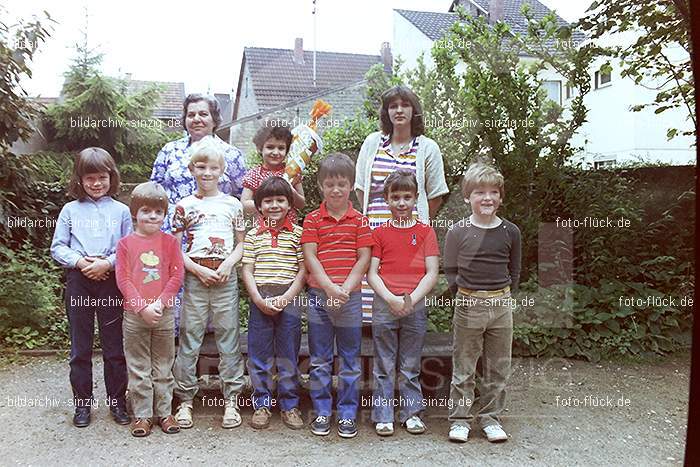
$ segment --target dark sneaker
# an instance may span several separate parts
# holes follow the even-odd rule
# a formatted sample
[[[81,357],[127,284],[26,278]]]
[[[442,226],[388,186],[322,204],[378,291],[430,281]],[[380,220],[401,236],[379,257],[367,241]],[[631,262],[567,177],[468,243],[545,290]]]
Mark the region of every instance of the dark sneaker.
[[[320,436],[327,436],[330,432],[330,421],[329,417],[325,416],[318,416],[311,424],[311,430],[313,434]]]
[[[73,422],[74,426],[79,427],[87,427],[90,423],[90,407],[75,407],[75,413],[73,418]]]
[[[129,416],[126,410],[123,406],[116,406],[110,408],[111,415],[115,422],[120,425],[128,425],[131,421]]]
[[[357,434],[357,428],[355,420],[349,419],[342,419],[338,421],[338,436],[345,438],[354,438]]]

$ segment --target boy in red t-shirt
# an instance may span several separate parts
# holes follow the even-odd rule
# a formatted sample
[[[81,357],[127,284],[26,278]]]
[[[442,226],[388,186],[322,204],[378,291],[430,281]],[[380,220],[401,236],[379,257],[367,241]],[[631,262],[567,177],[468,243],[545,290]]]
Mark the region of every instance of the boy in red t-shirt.
[[[178,433],[180,428],[171,411],[174,382],[172,369],[175,356],[173,307],[176,295],[183,282],[184,274],[183,258],[180,249],[180,244],[174,236],[160,232],[168,207],[168,199],[165,190],[158,184],[147,182],[134,187],[131,197],[130,210],[135,223],[135,232],[123,238],[117,243],[115,269],[117,285],[124,297],[124,318],[123,323],[124,351],[128,370],[129,390],[135,419],[131,425],[131,434],[139,438],[150,434],[154,415],[158,418],[162,430],[166,433]]]
[[[353,208],[349,198],[354,183],[355,165],[346,154],[336,153],[328,156],[320,162],[317,178],[323,201],[318,209],[308,214],[304,220],[301,241],[308,285],[308,335],[310,359],[310,394],[316,417],[311,424],[311,430],[315,435],[324,436],[330,434],[330,418],[332,410],[331,378],[334,357],[333,352],[335,343],[339,360],[337,403],[338,435],[344,438],[351,438],[357,435],[356,417],[359,405],[359,384],[361,369],[362,314],[361,309],[361,280],[367,269],[374,243],[367,218]]]
[[[436,284],[439,266],[439,249],[435,232],[430,226],[417,221],[413,217],[413,210],[418,194],[418,187],[415,175],[407,171],[399,170],[389,175],[385,181],[384,195],[393,218],[373,231],[375,244],[368,273],[368,282],[375,292],[372,329],[375,355],[373,372],[375,387],[372,402],[372,416],[377,434],[381,436],[391,436],[394,431],[394,407],[399,406],[399,419],[409,433],[418,434],[425,432],[426,427],[420,417],[424,402],[419,379],[421,366],[421,354],[427,326],[427,313],[424,298]],[[399,402],[394,401],[394,385],[397,362],[401,376],[399,386]]]

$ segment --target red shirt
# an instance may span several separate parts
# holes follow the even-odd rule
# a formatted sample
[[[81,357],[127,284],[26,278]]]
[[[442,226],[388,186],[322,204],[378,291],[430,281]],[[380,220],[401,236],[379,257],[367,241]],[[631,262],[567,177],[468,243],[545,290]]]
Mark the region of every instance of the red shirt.
[[[344,215],[338,221],[327,212],[325,200],[318,209],[308,214],[304,219],[301,243],[317,243],[317,256],[325,271],[334,284],[342,285],[348,276],[357,261],[359,248],[370,247],[374,245],[368,219],[352,207],[351,203],[348,203],[348,208]],[[319,284],[312,273],[307,278],[308,287],[318,288]]]
[[[117,284],[124,297],[124,309],[133,312],[137,312],[159,298],[165,307],[173,307],[175,297],[183,282],[184,276],[184,269],[183,258],[180,244],[174,236],[159,231],[153,235],[145,237],[133,233],[121,239],[117,245],[116,254],[115,271]]]
[[[426,273],[425,258],[431,256],[439,256],[439,248],[435,232],[432,227],[420,222],[409,228],[398,228],[389,221],[373,230],[373,236],[375,243],[372,256],[380,259],[379,275],[386,286],[393,294],[400,295],[413,292]]]
[[[285,172],[285,165],[282,166],[280,170],[270,170],[261,165],[252,169],[247,172],[243,179],[243,187],[251,190],[254,194],[257,190],[262,182],[268,178],[274,176],[282,177]],[[294,206],[290,206],[288,215],[292,224],[297,224],[298,218],[297,211]],[[260,222],[262,218],[260,215],[258,221]]]

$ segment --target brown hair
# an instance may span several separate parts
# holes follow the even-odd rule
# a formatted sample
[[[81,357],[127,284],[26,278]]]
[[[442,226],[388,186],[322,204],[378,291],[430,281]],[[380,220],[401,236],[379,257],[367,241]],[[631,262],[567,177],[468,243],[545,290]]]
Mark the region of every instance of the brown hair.
[[[409,102],[412,107],[411,130],[411,136],[416,137],[425,133],[425,127],[423,117],[423,111],[418,97],[409,87],[402,85],[398,85],[390,88],[383,93],[381,97],[380,119],[381,129],[384,134],[389,135],[393,134],[393,125],[390,119],[388,111],[389,104],[395,99],[399,98]]]
[[[154,182],[145,182],[136,186],[131,193],[130,208],[131,216],[135,219],[138,211],[141,207],[145,206],[156,209],[157,208],[161,208],[167,217],[168,211],[168,201],[167,194],[162,186]]]
[[[256,133],[253,140],[259,154],[262,154],[262,149],[266,141],[271,138],[275,138],[284,141],[287,147],[287,151],[289,151],[292,139],[292,134],[287,122],[279,120],[272,120],[270,121],[265,121],[260,129]]]
[[[498,187],[502,200],[504,197],[504,177],[495,167],[479,162],[470,165],[464,175],[461,186],[462,194],[464,198],[468,198],[471,194],[473,190],[480,186],[486,185],[490,185]]]
[[[113,196],[118,193],[120,186],[120,176],[114,160],[110,154],[104,149],[96,147],[89,147],[82,150],[76,155],[72,175],[68,185],[68,194],[77,199],[82,199],[88,196],[82,186],[82,177],[88,174],[104,172],[108,173],[110,177],[110,186],[107,192],[106,196]]]
[[[188,112],[188,106],[192,103],[203,101],[207,102],[210,114],[211,114],[213,122],[213,132],[221,125],[222,121],[220,105],[217,99],[209,95],[205,95],[198,93],[192,93],[186,97],[183,103],[182,126],[186,131],[186,120]]]
[[[320,162],[317,177],[318,184],[322,184],[326,178],[335,177],[343,177],[349,180],[351,185],[354,185],[355,181],[355,164],[349,156],[343,153],[333,153],[330,154]]]
[[[386,179],[385,178],[383,192],[384,198],[387,199],[392,191],[410,191],[414,193],[418,196],[418,187],[416,177],[414,173],[407,170],[400,170],[393,171]]]
[[[293,195],[291,185],[281,177],[275,176],[271,176],[263,181],[255,192],[253,198],[256,209],[260,210],[263,198],[275,196],[284,196],[288,199],[290,210],[293,206]]]

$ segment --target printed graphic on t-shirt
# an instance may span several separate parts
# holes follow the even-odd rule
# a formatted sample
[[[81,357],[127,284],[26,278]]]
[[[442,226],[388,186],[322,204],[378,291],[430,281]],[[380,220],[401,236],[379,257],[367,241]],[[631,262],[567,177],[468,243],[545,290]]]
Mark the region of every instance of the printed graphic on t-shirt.
[[[140,255],[140,259],[144,266],[142,270],[146,273],[146,275],[143,281],[144,284],[154,281],[160,280],[159,270],[157,267],[160,262],[160,259],[154,253],[152,249],[147,252],[145,252]]]

